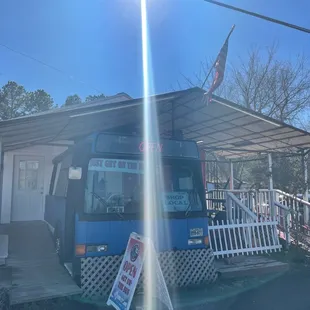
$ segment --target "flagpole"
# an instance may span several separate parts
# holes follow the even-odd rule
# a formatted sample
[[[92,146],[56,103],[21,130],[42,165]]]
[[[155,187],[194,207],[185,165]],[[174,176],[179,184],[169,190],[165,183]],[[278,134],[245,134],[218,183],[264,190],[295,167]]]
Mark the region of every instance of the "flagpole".
[[[205,88],[204,87],[212,71],[216,64],[219,54],[218,54],[216,58],[207,75],[201,87],[201,88]],[[235,24],[234,24],[231,29],[223,45],[225,44],[230,37],[235,28]]]

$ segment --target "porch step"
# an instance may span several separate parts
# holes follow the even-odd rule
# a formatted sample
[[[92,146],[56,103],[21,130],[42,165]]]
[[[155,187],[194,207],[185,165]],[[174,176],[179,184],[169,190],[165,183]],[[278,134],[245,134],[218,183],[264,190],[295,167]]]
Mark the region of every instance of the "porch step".
[[[232,260],[228,265],[226,260],[215,260],[215,266],[219,273],[222,278],[231,278],[253,276],[258,276],[263,274],[283,272],[288,271],[289,267],[289,264],[281,262],[268,258],[261,256],[243,256],[242,259],[236,260]]]
[[[6,261],[6,260],[8,257],[8,243],[9,243],[8,239],[8,235],[0,235],[0,266],[5,265]]]

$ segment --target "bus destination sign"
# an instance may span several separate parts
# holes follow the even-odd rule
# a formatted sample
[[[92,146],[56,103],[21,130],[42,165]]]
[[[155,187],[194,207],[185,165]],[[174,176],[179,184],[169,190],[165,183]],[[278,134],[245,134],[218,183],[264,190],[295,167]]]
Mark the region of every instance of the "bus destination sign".
[[[161,153],[163,149],[163,144],[161,143],[147,142],[149,143],[145,142],[142,141],[139,145],[139,148],[140,152],[144,153],[145,152],[154,152]]]
[[[158,142],[150,141],[146,142],[141,139],[141,137],[135,136],[125,136],[106,134],[98,134],[96,141],[95,148],[95,153],[127,154],[134,155],[140,155],[149,152],[160,153],[161,156],[166,157],[174,157],[195,158],[199,159],[199,153],[197,145],[194,141],[178,140],[163,139]]]

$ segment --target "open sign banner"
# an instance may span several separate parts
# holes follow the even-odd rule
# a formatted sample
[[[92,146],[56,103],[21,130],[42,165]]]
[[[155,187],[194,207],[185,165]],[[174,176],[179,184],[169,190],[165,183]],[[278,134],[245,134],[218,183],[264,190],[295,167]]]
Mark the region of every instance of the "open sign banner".
[[[118,274],[116,278],[107,303],[108,305],[112,305],[115,309],[122,310],[126,310],[130,308],[130,305],[139,279],[143,264],[145,255],[145,245],[136,233],[131,233],[127,246]]]

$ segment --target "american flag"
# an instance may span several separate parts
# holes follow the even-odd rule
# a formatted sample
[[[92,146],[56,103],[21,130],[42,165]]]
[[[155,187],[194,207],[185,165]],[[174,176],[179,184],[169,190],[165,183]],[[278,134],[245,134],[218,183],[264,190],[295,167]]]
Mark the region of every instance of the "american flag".
[[[220,85],[222,82],[224,78],[225,69],[227,56],[228,50],[228,40],[227,40],[222,47],[217,59],[215,66],[216,71],[214,80],[209,91],[209,93],[213,93]]]
[[[209,90],[206,94],[210,99],[211,97],[213,92],[219,87],[222,82],[224,78],[225,69],[227,56],[228,50],[228,38],[221,49],[214,66],[215,70],[215,74],[214,79],[211,86]]]
[[[224,78],[225,69],[226,65],[226,61],[228,52],[228,44],[230,36],[232,33],[235,27],[235,25],[234,24],[228,35],[226,39],[224,44],[221,49],[214,64],[215,72],[214,78],[210,88],[205,94],[205,99],[206,97],[207,101],[211,101],[212,94],[221,84]],[[207,81],[205,80],[204,84]]]

